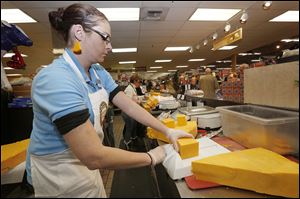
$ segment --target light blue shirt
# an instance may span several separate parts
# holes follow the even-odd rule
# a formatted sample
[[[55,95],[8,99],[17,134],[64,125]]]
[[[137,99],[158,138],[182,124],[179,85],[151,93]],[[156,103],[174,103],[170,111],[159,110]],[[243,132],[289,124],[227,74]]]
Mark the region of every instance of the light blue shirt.
[[[81,73],[88,86],[89,92],[84,84],[62,56],[56,59],[47,67],[41,70],[34,79],[32,85],[32,96],[34,118],[33,119],[33,127],[30,138],[30,143],[27,151],[26,164],[27,177],[28,182],[32,184],[31,180],[30,163],[30,154],[40,155],[44,155],[56,153],[66,150],[68,147],[62,135],[61,135],[53,122],[58,119],[73,112],[79,111],[88,108],[90,115],[90,121],[94,124],[94,115],[88,94],[92,93],[104,88],[110,94],[117,86],[117,85],[108,72],[100,65],[95,64],[91,66],[89,71],[91,78],[90,80],[77,59],[69,49],[65,49]],[[95,75],[93,71],[94,68],[100,80],[100,84]]]

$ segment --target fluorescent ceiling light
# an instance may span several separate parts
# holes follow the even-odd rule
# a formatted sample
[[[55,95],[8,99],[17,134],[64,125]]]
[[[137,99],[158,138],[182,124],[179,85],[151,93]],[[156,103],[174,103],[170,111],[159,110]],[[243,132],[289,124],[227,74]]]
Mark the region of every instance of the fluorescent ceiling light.
[[[239,12],[240,12],[240,9],[212,9],[198,8],[194,13],[189,20],[192,21],[226,21]]]
[[[16,54],[14,53],[7,53],[2,57],[7,58],[9,58],[13,56],[14,55]],[[27,57],[29,56],[25,54],[21,54],[22,57]]]
[[[132,64],[137,62],[135,61],[120,61],[119,64],[131,64],[132,62]]]
[[[53,54],[63,54],[64,53],[64,49],[55,49],[55,47],[52,51]]]
[[[161,66],[152,66],[154,67],[150,67],[150,69],[159,69],[164,67]]]
[[[7,76],[12,77],[18,76],[22,76],[22,74],[6,74]]]
[[[260,62],[259,58],[258,60],[250,60],[253,62]]]
[[[280,41],[284,42],[288,42],[286,43],[291,42],[299,42],[299,38],[295,39],[283,39]]]
[[[236,48],[238,46],[222,46],[224,47],[217,49],[220,50],[230,50]]]
[[[167,62],[171,62],[173,60],[155,60],[156,63]]]
[[[207,65],[206,67],[212,68],[210,67],[215,67],[215,65]]]
[[[22,10],[18,9],[1,9],[1,20],[7,21],[9,23],[35,23],[38,22],[29,16],[30,15],[25,14]]]
[[[113,51],[111,52],[115,53],[130,52],[137,52],[137,48],[116,48],[111,50]]]
[[[158,71],[153,70],[150,70],[146,72],[153,72],[153,73]]]
[[[299,11],[288,11],[270,20],[270,22],[299,22]]]
[[[251,53],[238,53],[238,55],[242,56],[251,55],[253,54]]]
[[[178,70],[168,70],[168,72],[176,72]]]
[[[4,67],[5,70],[13,70],[15,68],[8,67]]]
[[[176,66],[176,68],[185,68],[189,66],[186,65],[182,65],[184,66]]]
[[[191,47],[187,46],[189,47],[184,46],[186,47],[167,47],[163,50],[166,51],[185,51]]]
[[[107,17],[109,21],[138,21],[139,19],[140,12],[140,8],[96,8],[100,11],[103,12],[106,17]]]
[[[190,59],[187,61],[204,61],[206,59]]]

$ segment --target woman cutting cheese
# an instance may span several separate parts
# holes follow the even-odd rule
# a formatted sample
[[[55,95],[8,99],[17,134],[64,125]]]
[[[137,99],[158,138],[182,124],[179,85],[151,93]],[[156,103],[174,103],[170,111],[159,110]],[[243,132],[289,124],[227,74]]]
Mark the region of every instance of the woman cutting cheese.
[[[185,132],[167,128],[155,118],[121,92],[108,72],[100,65],[96,64],[104,61],[105,56],[111,51],[111,29],[107,18],[95,8],[89,5],[74,4],[64,9],[49,13],[49,19],[53,28],[62,33],[67,45],[64,54],[55,60],[44,69],[38,73],[33,82],[32,89],[32,96],[34,117],[30,143],[27,154],[26,167],[28,182],[33,185],[36,197],[106,197],[99,169],[121,169],[145,166],[150,164],[155,165],[163,161],[165,157],[164,147],[158,147],[146,153],[137,153],[109,147],[102,145],[103,134],[102,127],[103,118],[107,109],[108,99],[130,116],[145,125],[153,128],[165,134],[176,148],[176,140],[180,137],[192,137]]]

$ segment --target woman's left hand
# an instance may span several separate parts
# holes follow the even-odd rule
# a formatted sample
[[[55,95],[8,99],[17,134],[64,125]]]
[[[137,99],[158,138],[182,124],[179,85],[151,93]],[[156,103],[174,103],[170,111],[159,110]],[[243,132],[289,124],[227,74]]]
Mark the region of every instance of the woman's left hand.
[[[172,144],[173,144],[174,149],[178,152],[179,149],[177,143],[177,139],[180,138],[186,137],[187,138],[193,138],[195,137],[191,134],[185,132],[185,131],[178,129],[176,129],[168,128],[167,133],[167,137],[171,143]]]

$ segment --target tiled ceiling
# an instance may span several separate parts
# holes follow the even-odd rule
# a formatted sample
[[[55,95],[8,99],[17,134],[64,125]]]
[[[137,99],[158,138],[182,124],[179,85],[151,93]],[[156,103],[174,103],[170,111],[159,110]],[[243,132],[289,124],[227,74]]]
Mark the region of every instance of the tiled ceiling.
[[[158,59],[172,59],[172,62],[159,64],[164,68],[156,70],[159,72],[166,72],[170,69],[174,69],[178,65],[188,65],[189,67],[181,70],[195,69],[202,65],[215,64],[217,60],[229,59],[234,54],[245,52],[266,46],[273,48],[272,44],[286,38],[292,38],[299,37],[299,22],[280,23],[268,22],[271,19],[289,10],[299,10],[299,1],[273,1],[271,8],[268,10],[262,10],[263,1],[87,1],[83,2],[77,1],[1,1],[1,8],[19,8],[39,22],[32,24],[18,24],[30,37],[35,44],[31,47],[21,47],[22,53],[29,55],[26,59],[27,66],[26,70],[28,73],[33,72],[41,65],[48,64],[53,59],[52,48],[62,47],[63,43],[58,40],[52,32],[48,20],[48,12],[54,10],[60,7],[65,7],[74,3],[87,3],[99,8],[120,7],[138,7],[142,9],[155,8],[167,10],[166,17],[163,21],[143,21],[143,20],[131,22],[110,22],[112,29],[112,42],[113,48],[117,48],[138,47],[137,53],[111,53],[102,64],[108,69],[115,70],[136,67],[144,67],[148,70],[150,66],[158,66],[154,61]],[[249,18],[246,24],[240,24],[239,20],[241,16],[242,12],[237,14],[228,21],[231,25],[231,31],[243,27],[243,39],[237,43],[238,47],[229,51],[212,51],[212,41],[210,38],[213,33],[217,32],[220,38],[226,36],[223,30],[226,22],[217,22],[189,21],[190,16],[194,13],[197,8],[236,8],[248,11]],[[164,48],[168,46],[194,46],[194,53],[188,51],[180,52],[164,52]],[[136,60],[136,64],[122,65],[117,64],[120,61],[127,61],[130,60]],[[194,58],[203,58],[207,60],[200,62],[188,62],[188,60]],[[208,38],[208,45],[204,47],[202,43],[205,38]],[[200,42],[200,49],[196,51],[195,46]],[[245,58],[243,62],[251,62]]]

